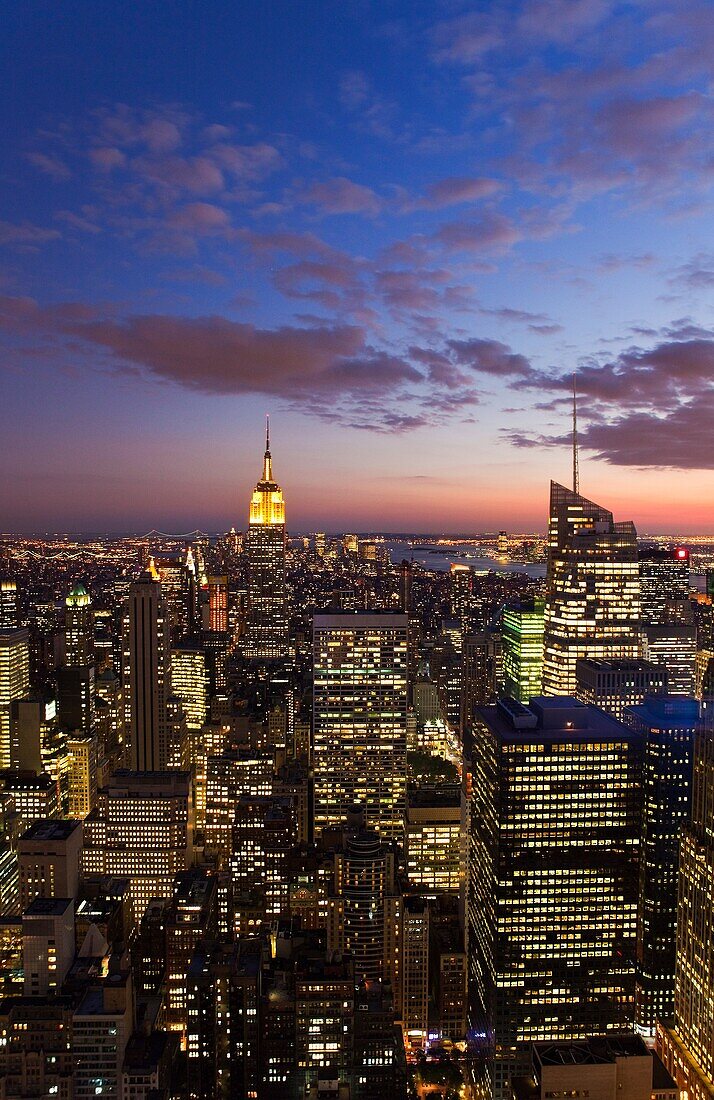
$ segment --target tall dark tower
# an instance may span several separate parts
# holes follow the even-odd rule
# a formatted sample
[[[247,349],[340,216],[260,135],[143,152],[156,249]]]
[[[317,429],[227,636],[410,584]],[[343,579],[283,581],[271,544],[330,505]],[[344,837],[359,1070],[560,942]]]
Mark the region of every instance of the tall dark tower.
[[[144,772],[165,770],[169,760],[169,725],[166,702],[170,689],[168,630],[168,618],[160,583],[153,573],[145,573],[130,586],[126,627],[124,661],[124,691],[130,727],[130,762],[133,770]]]
[[[286,546],[285,505],[281,488],[273,478],[268,419],[266,427],[266,444],[262,475],[252,496],[246,542],[248,575],[249,620],[243,651],[246,657],[268,659],[285,657],[288,653],[288,618],[286,592]]]
[[[65,659],[63,667],[58,670],[58,703],[60,724],[68,731],[83,730],[86,734],[93,728],[95,719],[95,668],[94,645],[94,615],[91,598],[82,584],[77,583],[65,600]]]

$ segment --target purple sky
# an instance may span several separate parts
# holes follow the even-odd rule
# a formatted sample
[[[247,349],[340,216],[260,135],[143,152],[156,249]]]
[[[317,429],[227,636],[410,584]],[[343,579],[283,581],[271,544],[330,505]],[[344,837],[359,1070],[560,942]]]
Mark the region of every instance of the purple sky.
[[[28,2],[10,4],[0,48],[7,86],[1,104],[0,306],[4,480],[0,528],[216,530],[246,524],[248,495],[260,469],[263,415],[272,413],[276,473],[285,488],[290,527],[297,529],[543,529],[549,479],[569,479],[568,416],[572,370],[579,374],[583,491],[647,530],[714,531],[712,419],[714,415],[714,245],[712,234],[714,8],[707,2],[568,0],[472,3],[382,0],[138,5]]]

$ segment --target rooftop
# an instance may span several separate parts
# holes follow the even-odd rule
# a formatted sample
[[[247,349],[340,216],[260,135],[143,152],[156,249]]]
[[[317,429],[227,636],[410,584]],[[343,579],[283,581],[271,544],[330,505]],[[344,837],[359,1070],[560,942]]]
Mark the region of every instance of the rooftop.
[[[59,917],[64,915],[69,909],[73,909],[74,901],[72,898],[62,898],[44,897],[38,896],[32,901],[23,914],[23,918],[28,917]]]
[[[20,841],[65,841],[74,833],[82,827],[81,821],[77,819],[41,819],[33,823],[20,837]]]
[[[534,740],[556,742],[565,738],[574,742],[587,741],[593,738],[621,741],[634,740],[638,735],[596,706],[583,703],[572,697],[540,697],[532,697],[527,706],[511,698],[500,699],[497,704],[475,708],[477,716],[496,734],[504,740]]]

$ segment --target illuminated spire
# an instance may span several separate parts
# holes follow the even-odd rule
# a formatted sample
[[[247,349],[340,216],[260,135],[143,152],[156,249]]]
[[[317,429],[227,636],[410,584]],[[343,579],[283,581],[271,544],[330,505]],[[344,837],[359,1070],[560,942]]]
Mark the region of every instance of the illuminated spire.
[[[285,507],[281,489],[274,479],[272,468],[272,458],[270,450],[270,432],[269,417],[266,417],[266,446],[262,476],[257,485],[251,500],[249,524],[254,525],[279,525],[285,523]]]
[[[262,482],[273,482],[272,469],[272,459],[270,451],[270,430],[269,415],[266,415],[266,447],[264,455],[264,461]]]

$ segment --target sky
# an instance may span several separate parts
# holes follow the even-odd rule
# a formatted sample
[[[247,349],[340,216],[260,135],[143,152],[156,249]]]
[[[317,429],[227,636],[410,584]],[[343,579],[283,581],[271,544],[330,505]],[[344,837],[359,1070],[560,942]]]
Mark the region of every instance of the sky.
[[[577,371],[581,491],[646,532],[714,533],[714,258],[712,185],[714,181],[714,6],[707,0],[373,0],[114,2],[9,0],[0,37],[0,439],[3,443],[0,530],[218,531],[246,525],[249,495],[260,473],[265,413],[270,413],[275,474],[284,489],[290,530],[533,531],[546,528],[549,479],[570,483],[571,376]]]

